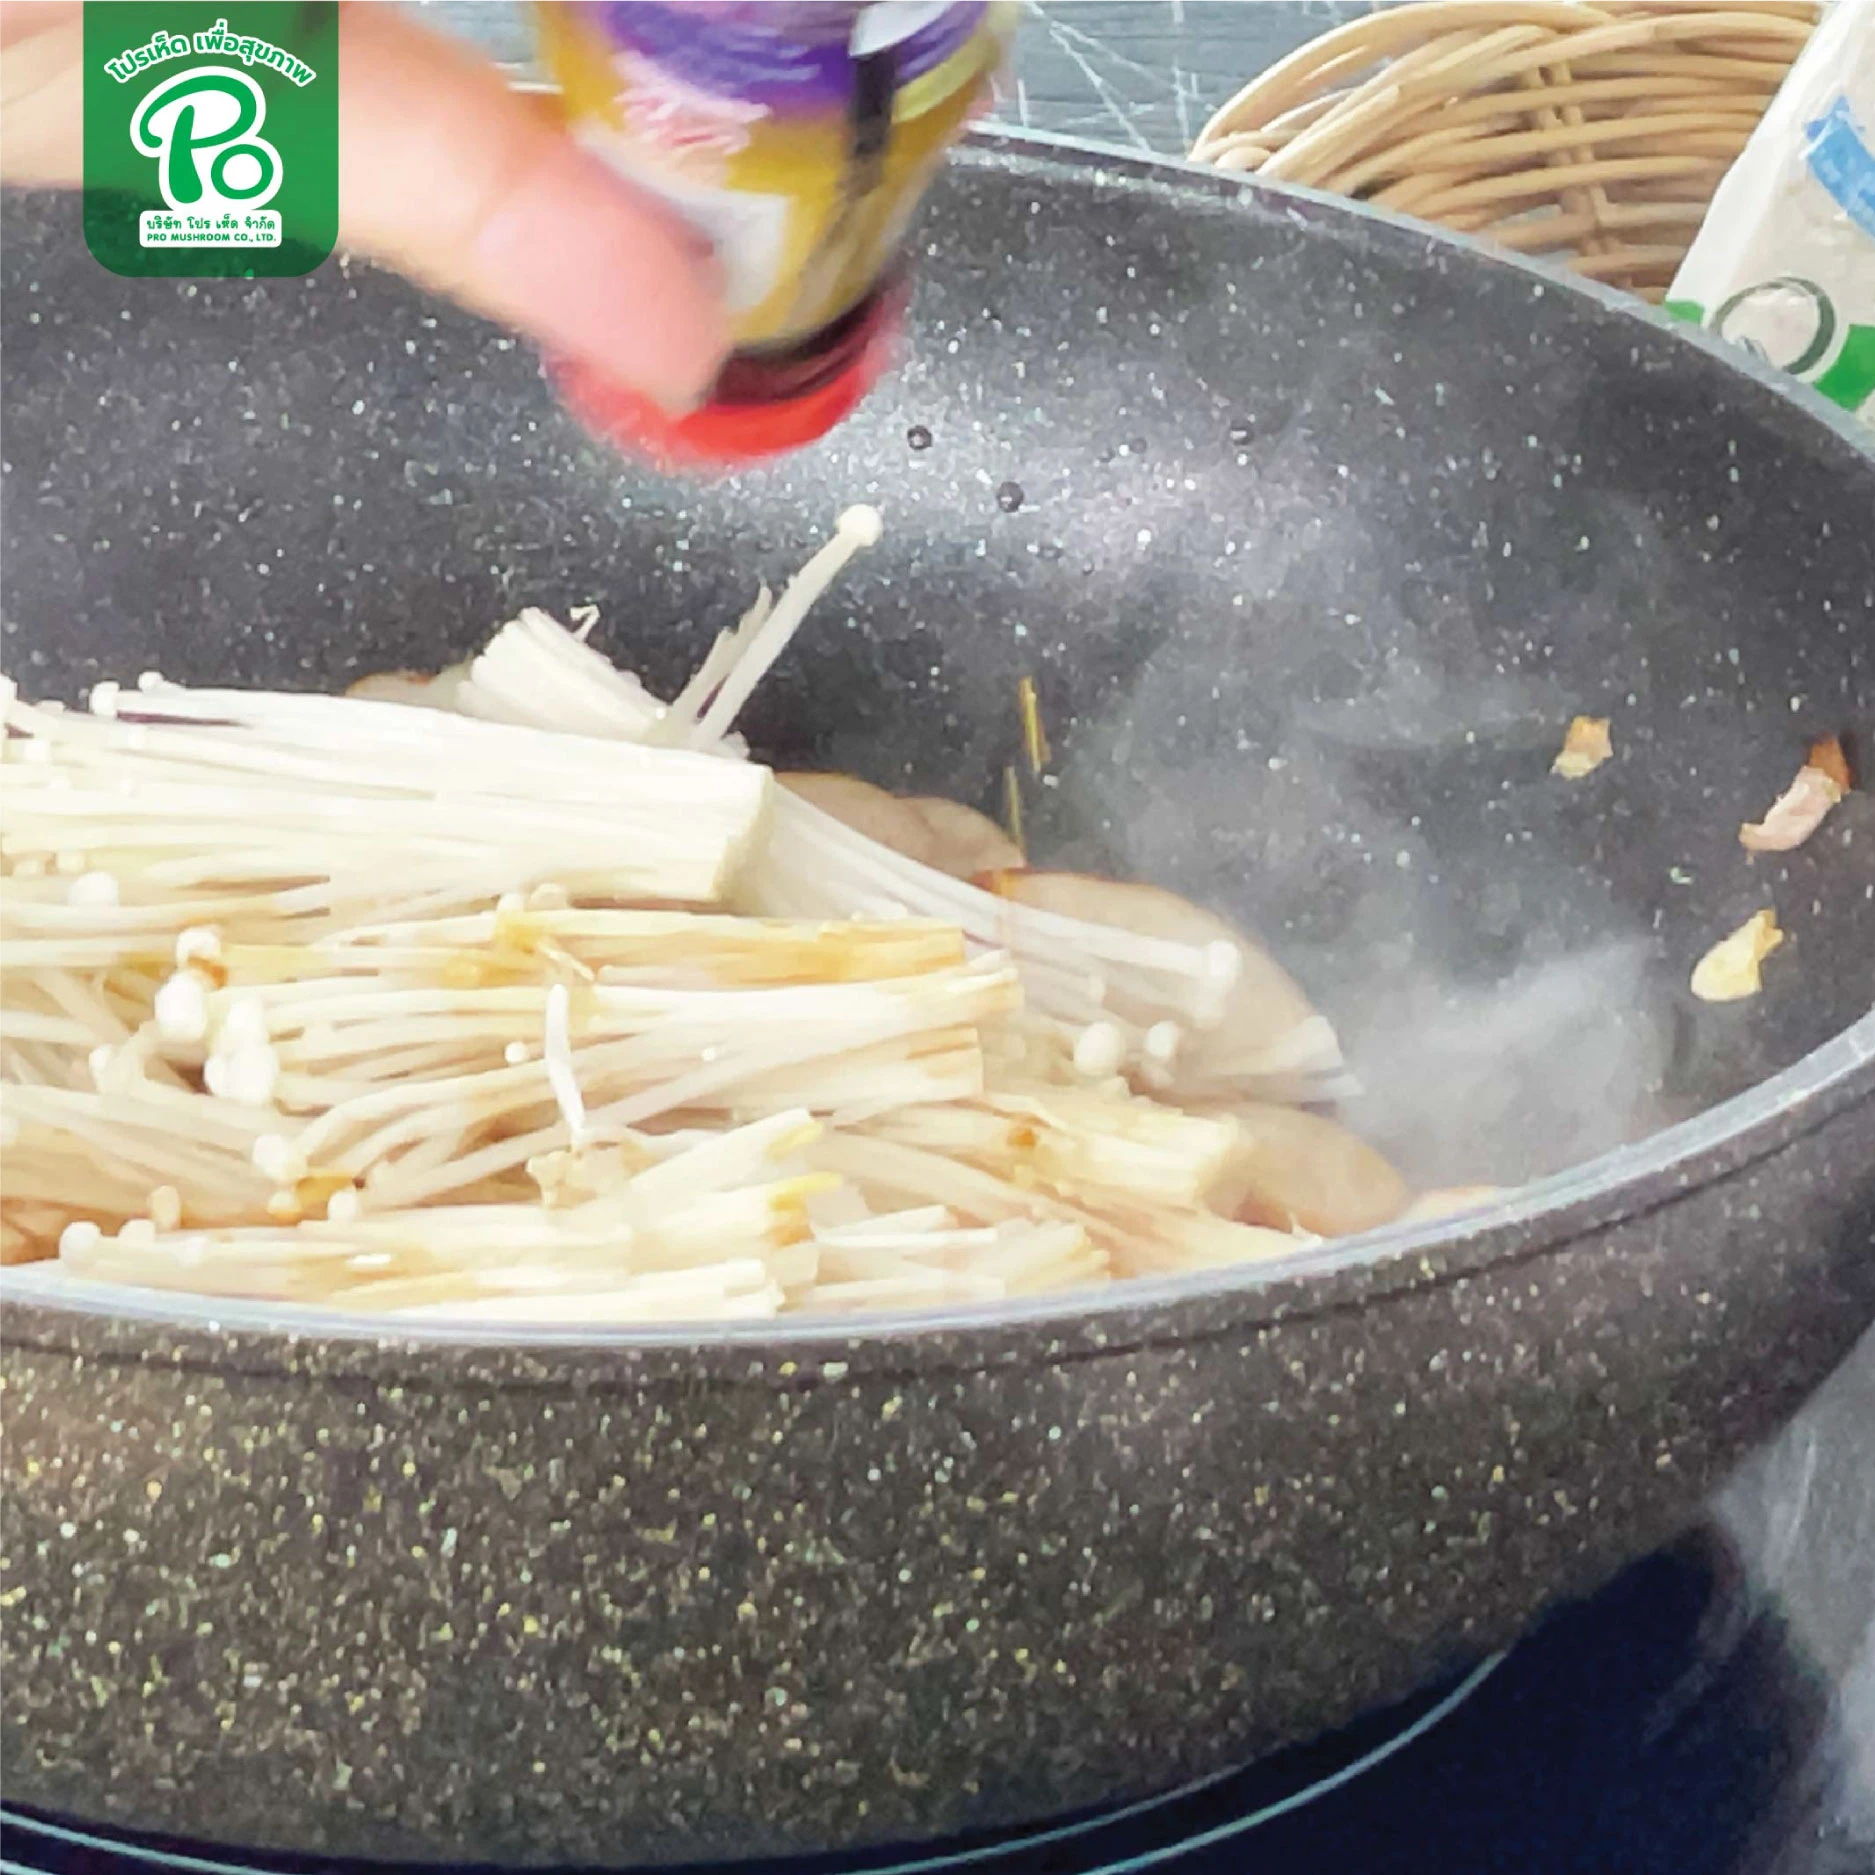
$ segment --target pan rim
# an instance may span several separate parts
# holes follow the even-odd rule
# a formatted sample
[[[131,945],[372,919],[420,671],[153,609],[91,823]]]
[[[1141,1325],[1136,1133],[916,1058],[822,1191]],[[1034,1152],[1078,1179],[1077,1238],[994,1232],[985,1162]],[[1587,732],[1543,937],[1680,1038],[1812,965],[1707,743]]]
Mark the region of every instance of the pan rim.
[[[1103,1348],[1139,1345],[1196,1305],[1230,1305],[1233,1326],[1305,1318],[1326,1306],[1373,1305],[1432,1279],[1446,1282],[1553,1253],[1570,1242],[1704,1189],[1771,1156],[1875,1095],[1875,1009],[1778,1073],[1682,1122],[1529,1184],[1471,1212],[1417,1224],[1392,1224],[1252,1264],[941,1310],[893,1310],[863,1317],[805,1313],[741,1322],[677,1322],[621,1327],[416,1323],[301,1305],[248,1302],[163,1290],[46,1279],[55,1262],[0,1268],[0,1345],[46,1344],[14,1317],[23,1308],[47,1327],[102,1320],[133,1328],[235,1334],[282,1346],[326,1343],[421,1357],[432,1350],[515,1354],[771,1352],[780,1357],[803,1350],[877,1355],[965,1340],[987,1359],[993,1343],[1009,1334],[1095,1335]],[[1096,171],[1275,216],[1304,203],[1331,220],[1468,256],[1672,337],[1824,428],[1875,468],[1875,435],[1812,389],[1714,337],[1611,287],[1388,210],[1318,191],[1090,142],[996,127],[973,130],[953,159],[965,168]],[[1353,1297],[1327,1286],[1337,1277],[1360,1279]]]
[[[968,168],[993,168],[999,159],[1019,159],[1043,168],[1052,156],[1064,170],[1095,169],[1281,214],[1283,203],[1303,203],[1332,219],[1385,231],[1388,237],[1409,236],[1434,249],[1462,253],[1483,264],[1526,278],[1533,285],[1575,296],[1620,319],[1632,320],[1679,339],[1793,408],[1817,420],[1858,455],[1875,465],[1875,431],[1803,382],[1769,365],[1758,357],[1615,286],[1394,210],[1300,184],[1263,180],[1250,172],[1228,172],[1182,158],[1134,152],[1071,136],[1036,133],[999,125],[972,130],[953,153],[952,162]]]

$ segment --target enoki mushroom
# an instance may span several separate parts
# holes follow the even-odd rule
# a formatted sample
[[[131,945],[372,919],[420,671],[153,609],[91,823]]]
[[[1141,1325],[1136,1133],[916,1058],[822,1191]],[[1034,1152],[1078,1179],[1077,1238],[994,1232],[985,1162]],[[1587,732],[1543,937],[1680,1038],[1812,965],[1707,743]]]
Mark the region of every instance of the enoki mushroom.
[[[1296,1103],[1332,1095],[1342,1068],[1332,1029],[1270,957],[1222,920],[1153,888],[1030,870],[994,825],[950,802],[901,801],[846,778],[775,777],[747,757],[735,718],[819,595],[880,525],[859,507],[777,598],[766,592],[669,704],[540,611],[525,611],[468,664],[433,680],[381,677],[348,698],[190,687],[157,677],[95,687],[84,711],[24,702],[4,679],[0,909],[1,1250],[8,1262],[56,1259],[57,1281],[99,1281],[414,1318],[599,1323],[950,1305],[1278,1256],[1322,1233],[1382,1223],[1411,1200],[1384,1160]]]

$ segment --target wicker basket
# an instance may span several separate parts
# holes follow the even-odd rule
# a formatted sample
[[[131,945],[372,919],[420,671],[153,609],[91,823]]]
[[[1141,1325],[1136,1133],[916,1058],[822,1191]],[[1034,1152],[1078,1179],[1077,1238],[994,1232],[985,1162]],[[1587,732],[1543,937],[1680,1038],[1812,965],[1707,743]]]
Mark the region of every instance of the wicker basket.
[[[1669,285],[1722,176],[1736,158],[1815,24],[1821,9],[1807,0],[1714,0],[1708,4],[1646,4],[1639,0],[1530,0],[1415,0],[1329,32],[1256,78],[1216,113],[1193,144],[1193,159],[1359,198],[1534,254],[1657,300]]]

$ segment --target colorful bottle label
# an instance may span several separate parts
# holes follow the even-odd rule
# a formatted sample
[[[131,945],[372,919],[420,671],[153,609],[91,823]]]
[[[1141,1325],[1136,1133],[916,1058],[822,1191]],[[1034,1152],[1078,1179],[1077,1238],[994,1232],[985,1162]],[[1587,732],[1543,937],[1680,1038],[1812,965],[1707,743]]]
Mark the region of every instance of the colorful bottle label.
[[[655,192],[710,236],[726,274],[728,304],[739,349],[786,348],[830,324],[865,298],[888,266],[920,197],[945,150],[984,96],[1013,29],[1014,9],[1004,0],[964,3],[790,4],[787,0],[630,0],[623,4],[551,4],[538,7],[543,53],[580,139],[639,187]]]

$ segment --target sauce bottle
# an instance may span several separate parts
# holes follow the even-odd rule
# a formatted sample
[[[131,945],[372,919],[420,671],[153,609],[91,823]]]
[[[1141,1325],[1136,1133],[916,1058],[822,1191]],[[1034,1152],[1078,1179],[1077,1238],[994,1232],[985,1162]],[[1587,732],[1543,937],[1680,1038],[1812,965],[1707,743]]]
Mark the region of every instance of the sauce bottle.
[[[561,0],[535,6],[542,55],[574,135],[638,187],[658,195],[710,238],[724,271],[735,347],[702,407],[675,417],[641,394],[578,363],[549,361],[549,370],[573,413],[619,444],[675,467],[733,467],[810,443],[848,414],[891,359],[906,297],[902,236],[946,149],[984,99],[1014,30],[1011,0],[797,4],[790,0]]]

